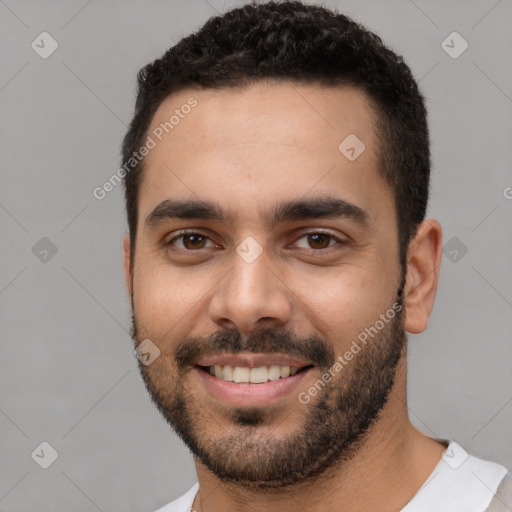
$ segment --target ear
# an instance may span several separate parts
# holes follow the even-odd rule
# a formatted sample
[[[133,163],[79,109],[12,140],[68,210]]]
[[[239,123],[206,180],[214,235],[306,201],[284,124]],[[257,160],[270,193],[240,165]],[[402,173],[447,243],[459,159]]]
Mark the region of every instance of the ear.
[[[130,239],[129,234],[126,234],[123,239],[123,251],[124,257],[123,261],[124,267],[124,273],[125,281],[128,293],[131,297],[132,284],[131,279],[131,258]]]
[[[436,219],[425,219],[418,227],[416,235],[409,245],[407,257],[407,268],[405,292],[405,314],[404,327],[406,331],[412,334],[417,334],[422,332],[427,328],[429,316],[433,308],[437,287],[442,256],[442,227]]]

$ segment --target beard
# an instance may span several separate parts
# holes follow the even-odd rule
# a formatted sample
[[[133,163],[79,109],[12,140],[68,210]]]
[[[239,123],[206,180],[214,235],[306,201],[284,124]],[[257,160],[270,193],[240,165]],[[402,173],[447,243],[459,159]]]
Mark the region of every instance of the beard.
[[[404,354],[407,340],[403,324],[403,298],[405,279],[404,272],[397,291],[395,303],[401,306],[394,317],[365,344],[353,358],[325,384],[321,378],[336,362],[334,349],[317,335],[302,337],[290,331],[274,328],[264,328],[252,331],[248,337],[243,338],[237,329],[226,329],[204,337],[188,337],[181,340],[174,354],[165,354],[166,339],[151,339],[163,352],[147,367],[139,361],[139,369],[152,402],[198,460],[222,481],[257,489],[275,489],[306,481],[313,482],[328,469],[350,460],[364,444],[388,400],[395,378],[397,366]],[[318,371],[318,382],[322,384],[315,397],[306,404],[298,400],[292,407],[291,413],[279,422],[274,419],[282,412],[282,406],[243,407],[216,403],[212,413],[212,404],[198,397],[188,378],[193,359],[200,355],[227,352],[278,352],[310,361],[315,367],[309,371]],[[136,344],[142,341],[139,331],[132,295],[132,336]],[[293,423],[293,428],[278,429],[284,422]]]

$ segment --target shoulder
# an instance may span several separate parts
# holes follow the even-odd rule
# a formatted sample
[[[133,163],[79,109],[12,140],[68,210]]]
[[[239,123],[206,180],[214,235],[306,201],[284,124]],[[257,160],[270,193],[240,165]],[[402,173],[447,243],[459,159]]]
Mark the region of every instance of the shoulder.
[[[512,471],[508,471],[502,480],[486,512],[506,512],[512,510]]]
[[[438,509],[442,503],[444,512],[486,512],[508,472],[507,468],[495,462],[482,459],[468,453],[461,445],[454,441],[443,443],[447,447],[438,464],[427,480],[401,512],[420,512]],[[504,509],[510,512],[511,509]]]

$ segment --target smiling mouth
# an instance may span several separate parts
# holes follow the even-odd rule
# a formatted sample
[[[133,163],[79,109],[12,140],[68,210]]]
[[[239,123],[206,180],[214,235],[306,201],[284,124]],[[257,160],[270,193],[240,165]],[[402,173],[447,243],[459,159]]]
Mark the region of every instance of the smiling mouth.
[[[201,370],[213,376],[228,382],[241,383],[261,384],[266,382],[289,378],[308,369],[313,367],[313,365],[309,365],[301,367],[291,366],[272,365],[256,367],[249,367],[226,365],[212,365],[210,366],[196,366]]]

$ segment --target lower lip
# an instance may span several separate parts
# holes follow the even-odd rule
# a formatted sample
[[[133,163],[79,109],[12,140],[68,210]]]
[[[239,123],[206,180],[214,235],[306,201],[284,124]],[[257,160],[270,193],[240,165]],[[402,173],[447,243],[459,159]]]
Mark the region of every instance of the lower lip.
[[[236,383],[231,381],[227,381],[216,377],[198,367],[194,367],[193,371],[197,372],[202,381],[210,392],[217,398],[225,402],[235,405],[263,405],[286,396],[292,392],[303,378],[312,368],[309,368],[294,375],[273,381],[268,381],[264,383]]]

